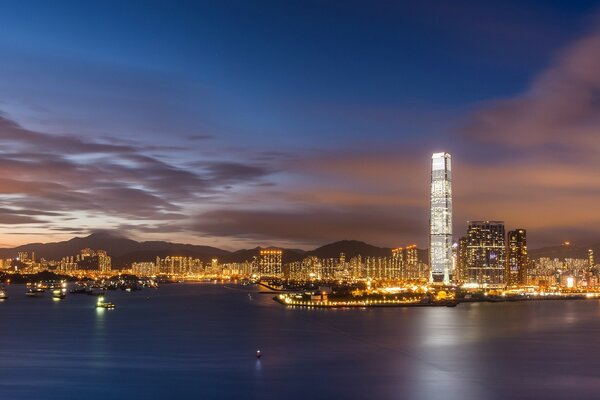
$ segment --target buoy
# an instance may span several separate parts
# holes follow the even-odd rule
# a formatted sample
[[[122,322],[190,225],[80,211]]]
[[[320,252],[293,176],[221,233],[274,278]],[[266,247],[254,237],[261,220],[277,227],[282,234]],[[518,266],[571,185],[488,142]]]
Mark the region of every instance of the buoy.
[[[260,350],[257,350],[256,355],[257,358],[260,358],[261,357],[261,353]]]

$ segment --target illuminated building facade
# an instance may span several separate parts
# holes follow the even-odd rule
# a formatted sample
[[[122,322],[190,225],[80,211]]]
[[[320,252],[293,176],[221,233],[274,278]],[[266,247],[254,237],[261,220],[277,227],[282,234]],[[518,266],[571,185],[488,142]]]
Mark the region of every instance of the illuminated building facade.
[[[431,274],[430,279],[431,283],[437,283],[450,284],[450,273],[452,266],[452,196],[451,183],[452,179],[451,170],[451,156],[447,153],[434,153],[432,157],[431,188],[430,229],[430,260]]]
[[[156,266],[159,273],[173,275],[179,275],[181,276],[197,274],[201,272],[202,268],[202,261],[196,258],[180,256],[168,256],[164,258],[156,257]]]
[[[259,274],[262,276],[279,277],[283,277],[282,262],[282,251],[275,249],[264,249],[260,250],[259,269]]]
[[[112,269],[111,257],[103,250],[95,250],[88,248],[86,248],[81,250],[79,255],[75,256],[74,263],[72,257],[65,263],[67,266],[71,263],[73,263],[76,270],[85,271],[98,271],[102,273],[110,273]],[[71,269],[68,267],[65,270]]]
[[[159,272],[156,263],[152,262],[133,262],[132,265],[132,274],[143,277],[152,276],[157,275]]]
[[[465,283],[470,284],[476,284],[480,286],[498,287],[504,286],[505,281],[506,244],[504,223],[501,221],[469,221],[468,225],[467,242],[467,279]]]
[[[455,274],[454,278],[456,282],[463,283],[468,281],[467,267],[468,265],[468,255],[467,246],[468,242],[467,237],[461,237],[457,244],[455,256],[456,258],[456,265]]]
[[[508,242],[507,251],[506,283],[510,286],[525,284],[527,280],[527,269],[529,261],[528,258],[526,233],[526,229],[516,229],[508,233],[507,242]]]
[[[595,266],[594,254],[593,249],[589,249],[588,252],[588,260],[589,266],[590,268],[594,268]]]

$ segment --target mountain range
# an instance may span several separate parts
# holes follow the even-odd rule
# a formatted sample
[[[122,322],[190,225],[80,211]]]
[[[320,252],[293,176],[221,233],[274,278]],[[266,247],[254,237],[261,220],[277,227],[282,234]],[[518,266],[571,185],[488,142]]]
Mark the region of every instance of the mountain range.
[[[44,258],[48,260],[59,260],[63,257],[77,255],[81,249],[88,248],[105,250],[112,258],[113,269],[125,267],[136,261],[154,261],[156,257],[177,256],[195,257],[207,262],[214,258],[218,258],[220,262],[240,262],[249,261],[259,254],[260,247],[235,251],[230,251],[209,246],[175,243],[164,241],[147,241],[139,242],[110,232],[97,232],[85,237],[76,237],[66,241],[50,243],[33,243],[11,248],[0,248],[0,258],[12,258],[17,256],[19,252],[34,252],[37,259]],[[282,252],[283,263],[298,261],[309,256],[315,256],[321,258],[338,258],[340,253],[344,253],[347,259],[360,255],[366,257],[391,256],[391,248],[379,247],[355,240],[344,240],[325,245],[309,251],[297,249],[287,249],[281,248]],[[531,257],[535,259],[542,257],[561,258],[587,258],[589,248],[593,249],[595,254],[600,258],[600,244],[592,246],[553,246],[530,250]],[[427,261],[427,249],[418,249],[419,257],[422,261]]]

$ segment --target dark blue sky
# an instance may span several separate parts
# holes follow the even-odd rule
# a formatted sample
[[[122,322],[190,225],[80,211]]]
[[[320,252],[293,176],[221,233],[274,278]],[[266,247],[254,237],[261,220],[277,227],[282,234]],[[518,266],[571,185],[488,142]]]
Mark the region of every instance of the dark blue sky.
[[[397,2],[393,1],[153,2],[149,1],[49,2],[3,2],[0,12],[0,112],[8,125],[57,140],[68,138],[89,145],[105,143],[131,146],[126,156],[117,149],[71,153],[57,145],[52,152],[37,142],[19,143],[14,134],[6,134],[4,161],[10,164],[16,152],[33,154],[23,165],[46,163],[45,156],[68,163],[54,178],[26,174],[19,182],[35,185],[55,179],[62,189],[6,190],[3,203],[6,219],[4,243],[28,241],[34,234],[68,235],[95,229],[120,227],[139,237],[175,237],[181,240],[233,246],[258,243],[309,244],[338,239],[340,234],[391,246],[413,240],[425,245],[428,154],[441,149],[452,151],[457,165],[474,172],[482,168],[510,169],[559,154],[578,158],[578,152],[563,153],[564,142],[536,141],[536,155],[473,138],[473,129],[511,134],[517,127],[485,127],[498,102],[523,99],[577,42],[595,34],[600,6],[598,1],[441,1]],[[470,211],[466,202],[492,195],[463,190],[464,202],[457,204],[457,226],[462,228],[464,220],[489,217],[540,229],[539,243],[551,243],[569,235],[585,239],[590,232],[578,223],[533,224],[521,211],[501,213],[496,209]],[[184,171],[199,184],[184,183],[180,197],[155,184],[138,160],[145,156],[169,172]],[[81,199],[111,189],[105,200],[133,191],[153,205],[142,216],[127,205],[113,209]],[[78,174],[93,166],[116,174],[112,182],[90,180],[87,189]],[[70,208],[54,216],[44,214],[44,202],[58,201],[57,192],[69,194]],[[305,216],[325,220],[330,229],[315,235],[301,222]],[[413,179],[415,168],[425,185]]]

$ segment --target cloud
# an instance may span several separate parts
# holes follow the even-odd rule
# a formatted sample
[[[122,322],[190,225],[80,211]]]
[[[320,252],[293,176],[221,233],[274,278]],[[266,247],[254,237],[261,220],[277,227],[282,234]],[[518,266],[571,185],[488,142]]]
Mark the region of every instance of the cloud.
[[[137,225],[143,230],[160,231],[163,224],[168,231],[168,225],[185,218],[200,203],[205,205],[215,201],[225,194],[223,187],[245,183],[264,183],[273,170],[262,164],[214,160],[197,161],[193,168],[183,160],[179,162],[166,161],[155,155],[143,144],[138,145],[133,141],[110,141],[107,136],[97,141],[71,135],[48,134],[24,128],[5,116],[0,116],[0,224],[37,224],[52,231],[75,231],[95,228],[94,224],[103,224],[100,228],[116,228],[132,221],[142,221],[143,224],[129,224],[132,229]]]
[[[392,209],[388,210],[361,208],[331,208],[314,206],[310,208],[297,208],[290,210],[280,210],[222,209],[203,213],[196,218],[190,228],[205,235],[233,237],[239,239],[249,239],[253,242],[262,241],[292,242],[307,245],[315,245],[334,240],[364,238],[381,245],[404,244],[414,236],[414,231],[420,229],[419,221],[404,213]]]
[[[207,140],[214,139],[214,137],[213,135],[205,134],[198,134],[194,135],[188,135],[186,138],[191,141],[203,141]]]
[[[582,156],[590,156],[596,154],[600,149],[599,131],[600,127],[600,27],[563,51],[557,58],[555,63],[535,79],[527,92],[517,97],[495,101],[487,104],[472,116],[462,133],[466,139],[493,146],[506,147],[520,152],[525,151],[538,153],[558,148],[558,154],[574,152]]]
[[[239,147],[195,149],[193,162],[182,146],[157,147],[132,140],[114,140],[109,136],[98,136],[96,141],[83,136],[51,134],[24,128],[7,117],[0,115],[0,223],[25,226],[29,233],[32,225],[58,231],[70,232],[95,228],[96,224],[148,235],[172,234],[180,237],[260,244],[297,243],[311,245],[342,239],[358,239],[389,246],[418,242],[421,247],[427,247],[430,154],[445,149],[453,154],[455,225],[456,237],[464,231],[467,219],[503,219],[508,227],[527,228],[532,245],[558,243],[570,234],[593,243],[600,235],[600,213],[596,212],[600,189],[598,155],[600,151],[600,30],[594,30],[561,52],[550,67],[538,74],[527,91],[514,97],[485,102],[466,118],[461,128],[444,135],[396,139],[388,131],[385,141],[372,140],[358,148],[354,143],[342,143],[335,149],[260,151]],[[403,120],[426,119],[430,116],[374,107],[346,110],[339,117],[354,114],[376,130],[380,121],[399,129]],[[200,134],[186,137],[186,145],[213,137]],[[318,108],[324,115],[332,111]]]

